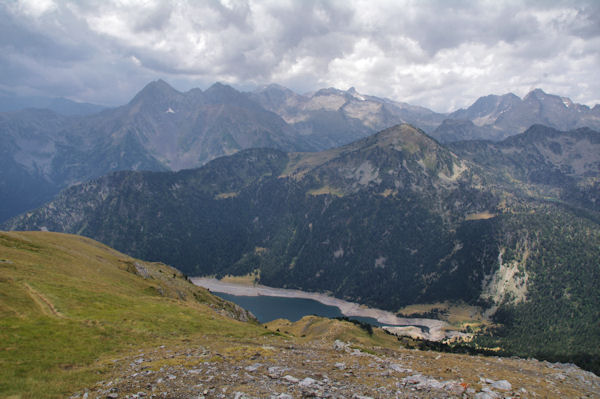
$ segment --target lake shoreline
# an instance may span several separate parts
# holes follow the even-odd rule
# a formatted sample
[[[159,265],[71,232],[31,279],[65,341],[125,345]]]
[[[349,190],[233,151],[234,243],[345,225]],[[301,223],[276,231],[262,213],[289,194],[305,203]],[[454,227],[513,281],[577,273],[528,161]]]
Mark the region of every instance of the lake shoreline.
[[[370,317],[383,324],[385,329],[399,335],[405,335],[402,330],[410,330],[411,334],[405,334],[414,336],[414,330],[409,327],[394,327],[398,326],[423,326],[429,328],[428,332],[423,331],[415,338],[422,338],[434,341],[439,341],[456,335],[457,331],[451,331],[448,323],[442,320],[419,318],[401,318],[388,311],[373,308],[347,301],[324,294],[293,289],[274,288],[258,284],[254,285],[245,285],[222,281],[214,278],[202,277],[193,277],[189,279],[196,285],[206,288],[211,291],[240,296],[267,296],[311,299],[326,305],[337,307],[345,317]]]

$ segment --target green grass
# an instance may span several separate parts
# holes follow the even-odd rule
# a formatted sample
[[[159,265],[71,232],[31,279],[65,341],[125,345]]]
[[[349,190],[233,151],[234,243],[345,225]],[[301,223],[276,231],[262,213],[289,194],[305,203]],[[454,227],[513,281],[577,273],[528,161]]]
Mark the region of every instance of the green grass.
[[[232,337],[258,337],[264,330],[251,323],[238,322],[220,315],[208,306],[234,311],[231,305],[188,283],[180,273],[165,265],[137,261],[89,239],[63,234],[35,232],[0,233],[0,346],[0,397],[41,398],[64,397],[103,378],[110,373],[112,360],[139,348],[208,336],[218,337],[224,329]],[[145,279],[135,274],[134,261],[147,269],[151,277]]]

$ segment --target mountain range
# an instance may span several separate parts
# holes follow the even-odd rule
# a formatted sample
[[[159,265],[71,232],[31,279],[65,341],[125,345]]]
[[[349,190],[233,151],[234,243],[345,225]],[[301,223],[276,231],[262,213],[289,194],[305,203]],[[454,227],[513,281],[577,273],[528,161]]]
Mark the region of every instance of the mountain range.
[[[432,131],[444,120],[444,115],[432,111],[426,108],[368,95],[360,94],[353,87],[345,91],[333,88],[322,89],[305,95],[301,95],[281,86],[272,84],[248,94],[265,108],[279,115],[300,134],[309,138],[318,145],[319,149],[326,149],[336,147],[367,136],[384,129],[402,123],[410,123],[428,132]]]
[[[500,142],[467,141],[445,146],[410,125],[402,124],[338,148],[312,153],[288,153],[273,149],[250,149],[216,159],[200,168],[175,172],[116,172],[67,189],[48,205],[6,223],[3,228],[70,232],[92,237],[134,256],[173,264],[189,275],[259,273],[261,284],[331,293],[339,297],[395,311],[408,304],[457,301],[479,306],[504,327],[478,335],[479,344],[491,347],[498,345],[522,356],[575,356],[582,353],[598,357],[598,288],[600,280],[596,263],[600,255],[600,217],[597,206],[600,153],[600,133],[586,128],[565,132],[538,125]]]
[[[573,103],[569,98],[548,94],[540,89],[536,89],[528,93],[523,99],[511,93],[503,95],[490,95],[480,98],[472,105],[466,109],[461,109],[450,114],[446,120],[431,134],[443,142],[477,139],[500,140],[516,134],[521,133],[534,124],[540,124],[560,130],[569,130],[585,127],[600,130],[600,104],[592,108],[585,105]]]
[[[182,93],[160,80],[150,83],[125,105],[89,115],[85,112],[69,116],[42,109],[27,109],[0,114],[0,146],[2,153],[0,173],[0,221],[49,202],[62,188],[119,170],[175,171],[200,166],[215,158],[249,148],[263,147],[295,152],[316,151],[338,147],[400,123],[409,123],[423,130],[442,143],[468,139],[499,139],[522,132],[532,124],[537,123],[564,130],[586,126],[596,129],[600,128],[600,105],[592,109],[535,89],[522,100],[512,94],[482,97],[467,109],[448,114],[440,114],[424,108],[383,98],[361,94],[352,88],[346,91],[330,88],[302,95],[278,85],[270,85],[248,94],[218,83],[205,90],[195,89]]]
[[[0,144],[3,151],[3,167],[0,171],[0,198],[5,205],[0,214],[0,220],[40,205],[51,198],[62,188],[117,170],[177,170],[199,166],[216,157],[253,147],[270,147],[285,150],[307,151],[315,148],[277,116],[228,86],[216,84],[203,92],[198,88],[182,94],[161,80],[148,85],[126,105],[84,117],[65,117],[46,110],[24,110],[13,113],[0,114]]]

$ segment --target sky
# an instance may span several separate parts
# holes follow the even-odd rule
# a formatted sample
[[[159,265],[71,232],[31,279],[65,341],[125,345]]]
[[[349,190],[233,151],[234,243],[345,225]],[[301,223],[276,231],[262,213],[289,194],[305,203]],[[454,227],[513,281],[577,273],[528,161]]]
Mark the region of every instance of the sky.
[[[344,0],[340,1],[286,0],[164,0],[1,0],[0,10],[0,90],[26,95],[44,95],[113,106],[124,104],[149,82],[161,78],[182,92],[197,87],[203,89],[218,81],[243,90],[252,90],[268,83],[278,83],[302,94],[330,86],[345,90],[354,86],[358,92],[425,106],[439,112],[446,112],[470,105],[480,96],[512,92],[522,97],[535,87],[592,106],[600,102],[600,0],[564,1]]]

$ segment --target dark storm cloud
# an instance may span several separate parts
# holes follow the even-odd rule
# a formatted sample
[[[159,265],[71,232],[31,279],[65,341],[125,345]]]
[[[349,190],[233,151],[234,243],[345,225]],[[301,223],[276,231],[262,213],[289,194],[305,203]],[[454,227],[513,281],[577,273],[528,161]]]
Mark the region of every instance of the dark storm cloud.
[[[150,79],[163,78],[185,89],[196,86],[205,87],[216,80],[246,87],[277,82],[301,92],[334,85],[343,89],[354,86],[361,92],[417,103],[443,110],[466,105],[482,94],[512,92],[522,95],[535,86],[590,104],[600,101],[599,49],[600,45],[600,4],[595,1],[513,1],[509,2],[433,1],[280,1],[209,0],[205,1],[88,1],[24,0],[0,4],[0,66],[4,75],[0,78],[0,88],[67,96],[75,99],[112,104],[124,103]]]
[[[51,36],[42,29],[40,29],[47,21],[40,20],[36,21],[21,20],[9,12],[6,5],[0,4],[0,20],[2,20],[2,24],[0,24],[0,45],[4,51],[0,56],[6,55],[5,52],[25,57],[32,57],[41,58],[53,62],[60,62],[67,63],[80,61],[89,58],[90,52],[88,47],[74,38],[67,36]],[[71,22],[69,27],[77,29],[77,26]],[[69,17],[64,19],[72,21]]]

